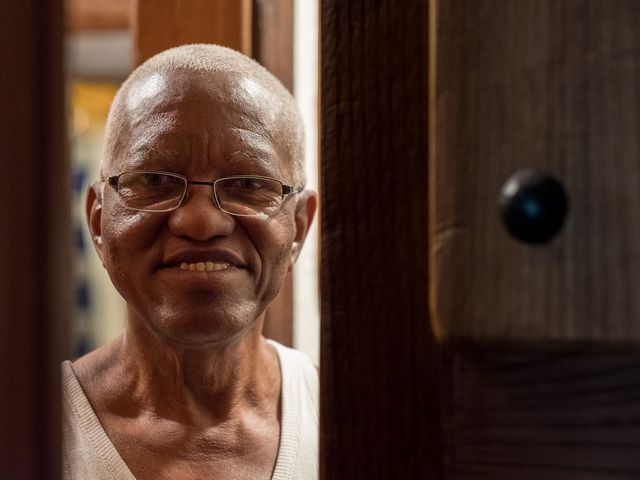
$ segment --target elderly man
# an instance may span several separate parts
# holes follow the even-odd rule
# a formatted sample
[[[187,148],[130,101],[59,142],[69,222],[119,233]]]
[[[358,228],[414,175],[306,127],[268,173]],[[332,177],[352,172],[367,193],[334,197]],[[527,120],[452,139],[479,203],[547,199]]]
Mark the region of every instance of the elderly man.
[[[290,93],[256,62],[230,49],[208,45],[190,45],[162,52],[135,70],[119,91],[110,110],[100,180],[89,189],[86,208],[89,228],[97,252],[112,281],[127,304],[125,333],[112,343],[63,366],[64,434],[64,479],[309,479],[317,478],[318,379],[316,370],[306,356],[262,337],[265,307],[273,300],[297,258],[316,209],[316,193],[304,189],[302,130],[298,112]]]

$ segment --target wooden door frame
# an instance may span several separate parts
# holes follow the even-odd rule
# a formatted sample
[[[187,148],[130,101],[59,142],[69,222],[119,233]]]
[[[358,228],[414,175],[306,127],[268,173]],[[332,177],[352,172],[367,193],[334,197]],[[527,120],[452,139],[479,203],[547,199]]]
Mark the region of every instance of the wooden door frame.
[[[294,62],[293,27],[294,4],[293,0],[253,0],[252,49],[253,58],[267,68],[288,89],[293,93]],[[289,347],[293,346],[293,297],[294,293],[293,280],[293,274],[289,272],[279,293],[266,310],[263,332],[264,336],[275,340]]]
[[[322,258],[321,287],[321,411],[320,470],[322,479],[439,478],[441,461],[437,387],[439,354],[429,323],[428,284],[428,80],[428,1],[322,0],[321,5],[321,147]]]
[[[25,0],[18,2],[3,2],[0,8],[0,54],[4,66],[0,81],[1,104],[0,125],[3,135],[0,151],[4,181],[0,191],[2,211],[0,218],[0,258],[2,262],[0,277],[0,349],[3,361],[0,368],[0,462],[4,479],[58,479],[61,473],[60,390],[60,362],[68,353],[67,335],[71,309],[71,286],[70,183],[69,166],[66,155],[65,99],[63,61],[63,6],[61,0],[47,1]]]

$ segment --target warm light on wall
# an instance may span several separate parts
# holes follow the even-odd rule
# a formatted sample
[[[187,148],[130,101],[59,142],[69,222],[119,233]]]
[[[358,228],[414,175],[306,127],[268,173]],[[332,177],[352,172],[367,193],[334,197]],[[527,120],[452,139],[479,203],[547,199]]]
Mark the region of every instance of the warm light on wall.
[[[93,249],[86,226],[84,206],[86,191],[90,183],[99,177],[98,170],[102,149],[104,130],[110,104],[119,86],[113,83],[93,83],[74,80],[69,83],[71,117],[69,121],[71,140],[72,186],[72,219],[74,243],[73,250],[74,305],[72,328],[72,342],[74,354],[80,355],[114,338],[122,328],[123,302],[112,286]]]

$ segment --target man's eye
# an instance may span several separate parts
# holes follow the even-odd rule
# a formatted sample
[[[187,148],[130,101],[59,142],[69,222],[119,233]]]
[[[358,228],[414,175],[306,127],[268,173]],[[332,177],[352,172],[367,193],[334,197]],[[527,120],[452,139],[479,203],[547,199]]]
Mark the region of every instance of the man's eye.
[[[244,190],[253,191],[258,190],[265,187],[264,182],[258,179],[250,178],[238,178],[234,180],[232,188],[240,189]]]
[[[145,186],[163,186],[169,184],[174,183],[178,180],[174,177],[162,174],[154,173],[141,173],[138,178],[139,183]]]

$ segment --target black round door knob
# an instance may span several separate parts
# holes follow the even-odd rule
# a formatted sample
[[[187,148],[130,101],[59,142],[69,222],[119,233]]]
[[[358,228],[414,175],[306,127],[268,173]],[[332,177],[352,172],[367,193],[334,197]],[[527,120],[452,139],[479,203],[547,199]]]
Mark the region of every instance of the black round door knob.
[[[568,211],[568,199],[562,184],[554,178],[537,170],[525,169],[517,172],[508,179],[501,190],[500,201],[500,208],[503,221],[506,228],[517,239],[530,244],[539,244],[547,242],[561,230]]]

